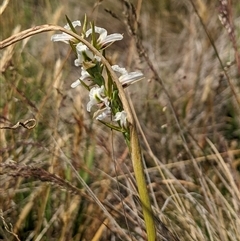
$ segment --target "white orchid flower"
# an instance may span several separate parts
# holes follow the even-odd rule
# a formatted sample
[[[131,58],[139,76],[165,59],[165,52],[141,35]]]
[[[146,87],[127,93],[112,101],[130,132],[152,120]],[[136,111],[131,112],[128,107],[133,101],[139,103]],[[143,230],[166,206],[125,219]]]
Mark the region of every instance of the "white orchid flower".
[[[130,72],[129,74],[125,68],[122,68],[117,65],[113,65],[112,68],[115,72],[117,72],[121,74],[119,78],[120,83],[124,86],[128,86],[138,81],[139,81],[144,78],[144,74],[143,76],[142,72],[139,71],[135,72]]]
[[[105,92],[104,86],[99,87],[97,86],[96,86],[92,88],[89,93],[90,100],[87,104],[87,111],[90,112],[92,107],[93,106],[102,102],[103,104],[104,102],[105,106],[109,106],[108,98],[106,97],[104,92]]]
[[[95,116],[97,120],[103,120],[110,116],[112,112],[111,113],[111,108],[108,106],[103,109],[101,109],[96,112],[95,111],[94,118]]]
[[[68,44],[70,39],[71,40],[74,38],[71,35],[64,33],[60,34],[55,34],[51,37],[51,41],[57,42],[55,41],[61,41]],[[72,24],[74,28],[77,26],[81,26],[81,22],[78,20],[74,21],[73,20]],[[70,28],[69,24],[68,24],[64,26],[65,29],[70,30],[72,29]]]
[[[85,59],[85,57],[87,57],[91,59],[92,60],[94,59],[94,55],[93,54],[87,46],[81,43],[78,43],[76,47],[76,50],[78,58],[74,61],[75,66],[81,66]]]
[[[91,50],[85,45],[82,43],[78,43],[76,47],[77,55],[78,58],[74,61],[75,66],[81,66],[83,62],[84,62],[86,57],[87,57],[91,60],[95,60],[95,59],[100,62],[101,60],[101,58],[93,54]]]
[[[112,42],[118,41],[123,39],[123,35],[118,33],[114,33],[114,34],[107,35],[107,30],[103,28],[95,26],[94,29],[95,33],[98,33],[99,35],[99,37],[97,41],[99,45],[103,47],[104,46],[105,46],[109,43],[114,43]],[[93,32],[92,29],[89,29],[86,33],[86,37],[88,37]]]
[[[71,88],[75,88],[79,85],[81,85],[81,81],[90,80],[91,80],[91,77],[87,71],[82,67],[81,68],[81,74],[80,78],[76,80],[76,81],[71,84]]]
[[[127,126],[127,113],[124,111],[120,111],[122,112],[117,112],[116,115],[115,115],[113,120],[116,121],[120,121],[120,124],[121,126],[126,128]]]

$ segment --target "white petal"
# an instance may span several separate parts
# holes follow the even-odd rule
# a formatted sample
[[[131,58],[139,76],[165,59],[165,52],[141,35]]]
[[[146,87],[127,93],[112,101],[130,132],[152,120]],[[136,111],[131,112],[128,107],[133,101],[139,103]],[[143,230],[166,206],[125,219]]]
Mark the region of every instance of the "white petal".
[[[94,100],[90,100],[87,104],[87,111],[90,112],[93,105],[97,104],[96,100],[92,99]]]
[[[123,75],[126,74],[127,74],[127,70],[124,68],[122,68],[117,65],[112,65],[114,66],[111,66],[113,70]]]
[[[74,60],[74,65],[77,67],[81,66],[81,65],[83,61],[83,59],[78,59],[80,58]]]
[[[96,119],[98,120],[102,120],[107,118],[111,113],[111,109],[110,107],[106,107],[106,108],[100,110],[96,112],[95,111],[95,116],[97,116]]]
[[[57,41],[61,41],[66,42],[72,39],[73,37],[70,35],[63,33],[61,34],[55,34],[51,37],[51,41],[55,41],[53,42]]]
[[[123,35],[116,33],[112,34],[111,34],[107,36],[103,39],[100,41],[102,45],[107,45],[105,44],[110,43],[121,40],[123,39]]]
[[[85,45],[81,43],[79,43],[78,45],[77,43],[76,49],[78,56],[78,58],[81,64],[84,61],[83,54],[84,51],[88,57],[92,60],[94,59],[94,55],[93,54],[86,45]]]
[[[92,88],[89,93],[90,100],[94,100],[92,99],[99,101],[99,100],[103,101],[105,97],[103,97],[104,91],[104,86],[98,87],[96,87],[96,86]]]
[[[130,72],[130,73],[122,75],[121,77],[120,75],[119,81],[120,81],[122,85],[129,84],[129,85],[134,83],[140,80],[144,77],[142,73],[140,72]]]
[[[81,26],[81,22],[78,20],[74,21],[73,20],[72,24],[74,28],[77,26]],[[66,24],[64,27],[65,29],[70,30],[72,29],[70,27],[69,24]]]
[[[81,75],[80,79],[83,80],[87,79],[91,79],[91,77],[87,71],[82,67],[81,70],[82,68]]]
[[[107,31],[103,28],[98,28],[98,31],[95,31],[100,34],[99,39],[98,37],[98,42],[100,42],[102,44],[106,38],[107,36]]]
[[[108,43],[112,43],[116,41],[122,40],[123,38],[123,36],[121,34],[117,33],[112,34],[108,35],[107,36],[107,31],[106,29],[95,26],[94,31],[100,35],[97,41],[98,41],[98,43],[102,45],[102,46],[107,44]],[[86,33],[86,37],[88,37],[93,32],[92,29],[89,29]]]
[[[68,44],[68,41],[74,38],[71,35],[64,33],[61,34],[55,34],[51,37],[51,41],[60,41],[64,42]],[[72,24],[74,28],[77,26],[81,26],[81,22],[78,20],[74,21],[73,20]],[[69,24],[68,24],[64,26],[65,29],[70,30],[71,30]]]
[[[93,105],[97,104],[101,102],[102,102],[106,105],[104,106],[108,106],[109,104],[108,100],[106,96],[104,96],[104,90],[105,92],[104,86],[99,87],[97,86],[94,87],[90,90],[89,95],[90,100],[87,105],[87,111],[90,112]]]
[[[95,26],[94,29],[95,33],[101,34],[100,35],[99,39],[100,38],[106,38],[107,34],[107,30],[103,28]],[[90,29],[86,32],[86,37],[88,37],[91,33],[92,35],[92,28]]]
[[[91,52],[88,48],[85,52],[88,57],[92,60],[94,59],[94,54],[92,52],[92,50]]]
[[[76,45],[76,49],[77,53],[80,53],[87,50],[89,48],[87,46],[81,43],[79,43]]]
[[[101,57],[95,55],[94,58],[95,59],[99,62],[101,62]]]
[[[81,83],[79,79],[77,80],[71,84],[71,88],[75,88],[79,85],[81,85]]]
[[[114,118],[114,121],[120,121],[120,125],[124,127],[126,127],[127,123],[127,113],[124,111],[120,111],[122,112],[117,112]]]

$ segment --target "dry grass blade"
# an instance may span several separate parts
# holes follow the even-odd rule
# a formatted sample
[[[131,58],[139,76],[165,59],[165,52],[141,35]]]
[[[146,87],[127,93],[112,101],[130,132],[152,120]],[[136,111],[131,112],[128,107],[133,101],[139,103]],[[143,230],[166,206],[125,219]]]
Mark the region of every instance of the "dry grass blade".
[[[221,169],[223,169],[223,173],[225,173],[227,180],[227,181],[229,184],[230,190],[233,191],[232,195],[234,199],[237,199],[237,203],[239,203],[240,201],[240,192],[239,185],[237,185],[238,181],[240,178],[237,176],[236,175],[237,181],[234,177],[235,175],[231,172],[229,167],[228,166],[225,162],[220,154],[213,143],[208,139],[207,140],[207,141],[215,153],[217,158],[220,163]]]
[[[0,8],[0,15],[2,15],[4,11],[7,7],[9,3],[9,0],[4,0],[1,5]]]

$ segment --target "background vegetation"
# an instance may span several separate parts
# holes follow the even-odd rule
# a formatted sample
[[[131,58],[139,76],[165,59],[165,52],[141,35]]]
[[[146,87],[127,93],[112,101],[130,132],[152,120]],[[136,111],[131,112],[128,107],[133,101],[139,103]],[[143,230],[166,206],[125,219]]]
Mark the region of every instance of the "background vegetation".
[[[92,0],[84,1],[69,0],[35,1],[4,1],[0,7],[0,23],[1,41],[15,33],[34,26],[48,23],[66,25],[65,14],[72,20],[83,20],[85,12],[91,21],[113,33],[124,33],[124,40],[114,43],[107,54],[110,62],[121,65],[131,71],[141,70],[147,77],[127,90],[136,113],[149,187],[158,230],[159,240],[234,241],[240,240],[240,53],[240,4],[238,0],[229,1],[227,7],[224,1],[191,0],[133,1],[139,23],[136,33],[132,31],[135,16],[130,5],[123,1]],[[42,33],[0,51],[0,128],[0,170],[0,239],[7,240],[146,240],[142,216],[127,147],[121,135],[111,131],[95,120],[86,110],[87,97],[82,87],[71,89],[70,84],[80,76],[80,69],[73,65],[74,55],[66,45],[49,41],[53,33]],[[37,120],[36,126],[30,130],[20,125],[13,129],[5,129],[33,118]],[[92,193],[79,183],[79,176],[86,182]],[[112,219],[106,216],[104,211],[111,213]]]

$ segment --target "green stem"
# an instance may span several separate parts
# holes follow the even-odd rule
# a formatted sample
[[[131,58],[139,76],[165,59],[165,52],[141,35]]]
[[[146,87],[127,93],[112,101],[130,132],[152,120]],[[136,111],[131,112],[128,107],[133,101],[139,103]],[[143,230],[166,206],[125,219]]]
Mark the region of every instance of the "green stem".
[[[153,214],[149,195],[147,188],[146,179],[144,174],[144,170],[142,160],[141,150],[140,148],[139,141],[137,133],[135,126],[132,126],[130,130],[131,140],[130,138],[131,148],[131,157],[136,180],[139,194],[142,206],[143,214],[145,222],[148,240],[149,241],[156,241],[156,233]]]

